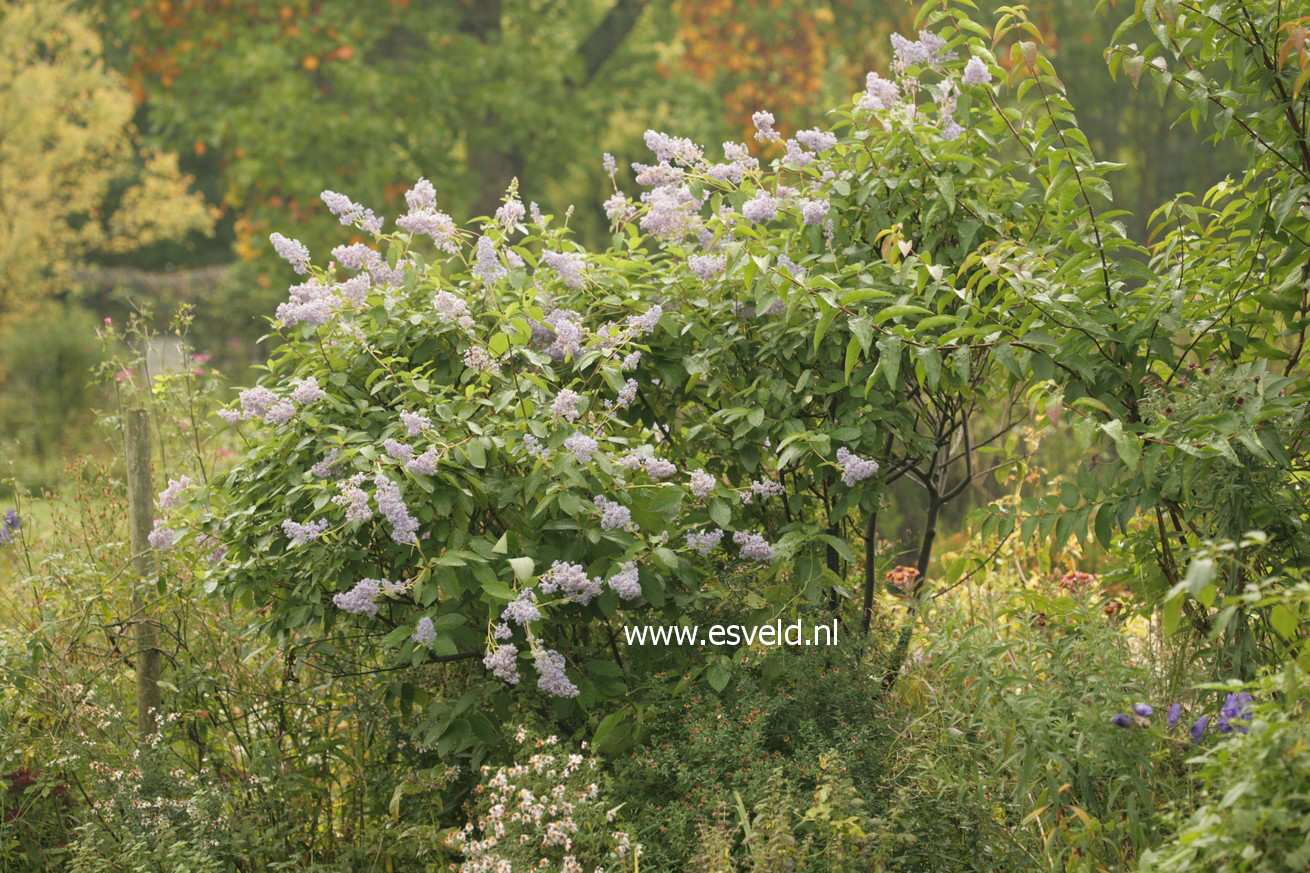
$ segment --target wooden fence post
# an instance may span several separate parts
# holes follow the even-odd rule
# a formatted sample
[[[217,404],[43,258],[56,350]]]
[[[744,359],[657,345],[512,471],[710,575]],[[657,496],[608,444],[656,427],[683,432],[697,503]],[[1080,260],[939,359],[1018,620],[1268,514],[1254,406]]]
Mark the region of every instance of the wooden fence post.
[[[162,664],[157,625],[150,604],[151,585],[155,563],[149,538],[153,528],[153,491],[148,412],[144,409],[136,408],[127,410],[125,426],[126,462],[131,546],[135,575],[132,603],[136,657],[137,720],[139,732],[143,738],[155,731],[161,711],[160,680]]]

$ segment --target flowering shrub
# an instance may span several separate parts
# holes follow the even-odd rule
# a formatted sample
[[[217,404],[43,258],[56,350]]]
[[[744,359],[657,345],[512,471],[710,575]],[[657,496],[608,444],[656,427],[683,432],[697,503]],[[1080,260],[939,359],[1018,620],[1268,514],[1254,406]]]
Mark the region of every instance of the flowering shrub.
[[[606,781],[595,758],[570,752],[553,736],[531,741],[523,728],[517,730],[518,753],[528,757],[508,767],[481,768],[482,780],[474,789],[474,814],[462,829],[452,831],[445,842],[463,857],[459,873],[496,873],[500,871],[549,869],[567,873],[595,873],[640,869],[641,846],[616,824],[616,814],[622,804],[611,808],[602,785]]]

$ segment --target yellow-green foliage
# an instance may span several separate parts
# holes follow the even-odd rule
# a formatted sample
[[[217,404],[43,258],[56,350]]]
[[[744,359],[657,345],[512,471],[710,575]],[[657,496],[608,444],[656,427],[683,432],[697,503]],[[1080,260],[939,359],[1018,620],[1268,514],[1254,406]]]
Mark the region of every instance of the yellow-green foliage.
[[[8,318],[62,287],[71,271],[91,252],[119,253],[213,228],[213,216],[198,195],[191,193],[174,155],[141,150],[133,123],[134,102],[128,87],[101,62],[102,42],[86,18],[58,0],[19,0],[0,9],[0,207],[0,318]]]

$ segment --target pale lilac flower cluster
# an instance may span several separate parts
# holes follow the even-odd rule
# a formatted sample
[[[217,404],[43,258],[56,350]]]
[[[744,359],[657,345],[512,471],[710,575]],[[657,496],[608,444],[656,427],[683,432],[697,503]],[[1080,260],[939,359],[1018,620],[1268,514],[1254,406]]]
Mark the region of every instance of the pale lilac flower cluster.
[[[476,251],[476,262],[471,272],[484,284],[492,284],[506,277],[507,269],[502,265],[494,243],[490,237],[484,235],[479,238]]]
[[[765,479],[752,481],[749,491],[742,493],[741,498],[743,504],[752,504],[753,498],[757,497],[762,500],[777,496],[785,495],[785,488],[781,483]]]
[[[220,410],[219,415],[230,424],[234,424],[238,421],[259,418],[276,425],[285,424],[294,417],[296,410],[295,394],[289,399],[280,397],[266,387],[258,386],[241,392],[237,397],[242,411],[230,410]],[[315,381],[314,388],[318,388]]]
[[[590,577],[581,565],[569,562],[555,561],[549,570],[541,576],[540,583],[541,591],[549,595],[559,591],[571,601],[585,605],[601,592],[604,582],[598,577]]]
[[[327,529],[329,525],[328,521],[324,519],[306,524],[301,524],[289,519],[282,521],[282,530],[290,540],[293,547],[304,545],[319,538]]]
[[[802,219],[805,225],[817,225],[822,223],[828,215],[831,206],[827,199],[805,199],[801,204]]]
[[[502,613],[502,622],[512,622],[521,626],[525,626],[531,622],[538,621],[541,617],[541,613],[536,603],[534,590],[530,587],[521,591],[517,598],[506,606]]]
[[[430,617],[424,616],[417,623],[415,631],[411,636],[411,640],[418,645],[429,646],[435,642],[437,636],[433,621]]]
[[[677,473],[677,466],[670,461],[662,458],[651,457],[645,462],[644,467],[647,474],[653,480],[661,480],[669,478]]]
[[[566,439],[563,445],[566,450],[570,452],[579,463],[588,463],[599,448],[597,441],[593,438],[581,432],[575,432]]]
[[[603,167],[607,175],[613,180],[617,173],[617,164],[616,160],[612,154],[607,152],[603,154],[602,162]]]
[[[645,133],[644,138],[645,144],[655,155],[658,161],[675,161],[688,166],[696,166],[703,163],[703,153],[700,147],[687,138],[673,137],[658,131],[648,129]]]
[[[627,562],[621,566],[620,571],[608,580],[608,585],[624,600],[631,600],[641,596],[642,590],[640,585],[638,568],[635,562]]]
[[[438,249],[449,254],[456,254],[459,250],[458,230],[452,217],[447,213],[430,208],[413,209],[407,214],[395,220],[397,227],[414,235],[425,234],[431,238]]]
[[[445,324],[456,323],[465,328],[471,328],[474,324],[465,301],[449,291],[441,290],[433,296],[433,305],[437,313],[438,320]]]
[[[576,421],[580,414],[578,406],[582,399],[581,395],[571,389],[566,388],[560,390],[552,404],[552,414],[557,418],[561,417],[570,422]]]
[[[320,194],[320,198],[330,211],[339,218],[341,224],[348,226],[354,224],[374,234],[380,234],[382,230],[382,220],[375,215],[372,211],[355,202],[345,195],[329,190],[325,190]]]
[[[506,231],[510,231],[526,217],[526,211],[522,202],[516,199],[510,199],[497,209],[495,217]]]
[[[517,685],[521,679],[517,667],[518,648],[511,643],[502,643],[496,647],[494,651],[487,653],[483,658],[484,667],[498,678],[510,685]]]
[[[739,546],[741,558],[763,562],[772,560],[774,556],[774,549],[760,534],[742,531],[733,534],[733,541]]]
[[[392,526],[391,538],[396,542],[403,544],[413,544],[417,542],[416,532],[418,528],[418,521],[410,515],[396,484],[385,477],[379,476],[375,479],[376,490],[374,495],[380,512]]]
[[[744,217],[753,222],[767,222],[773,220],[777,216],[779,204],[777,199],[766,191],[760,191],[752,198],[744,203],[741,212]]]
[[[176,530],[168,527],[163,521],[157,519],[153,529],[147,537],[149,544],[154,548],[161,550],[170,549],[175,544],[179,534]]]
[[[851,488],[858,483],[875,475],[881,467],[876,460],[862,458],[854,454],[844,447],[837,449],[836,458],[838,463],[842,470],[843,483]]]
[[[946,40],[939,36],[928,31],[920,30],[918,41],[912,41],[898,33],[892,33],[891,38],[893,49],[893,69],[898,73],[904,72],[909,66],[920,66],[935,67],[943,61],[953,59],[956,53],[946,51]]]
[[[760,142],[774,142],[780,140],[782,136],[773,129],[776,120],[772,113],[765,111],[756,111],[751,118],[756,130],[755,139]]]
[[[992,75],[985,62],[977,56],[972,56],[966,65],[960,82],[967,86],[986,85],[991,83]]]
[[[561,276],[566,286],[575,289],[580,289],[585,285],[586,269],[586,261],[582,254],[575,252],[560,252],[544,251],[541,255],[541,261]]]
[[[420,177],[413,187],[404,195],[407,205],[411,211],[434,208],[436,204],[436,194],[434,186],[425,177]]]
[[[656,304],[640,315],[632,315],[628,317],[628,325],[634,336],[644,336],[654,330],[663,314],[662,305]]]
[[[553,696],[565,698],[577,697],[580,691],[568,678],[565,672],[566,661],[562,655],[555,651],[547,649],[534,650],[534,664],[538,673],[538,688]]]
[[[296,273],[303,275],[308,272],[310,264],[310,254],[306,246],[298,240],[288,238],[279,233],[274,232],[270,236],[270,240],[277,254],[290,264]]]
[[[632,219],[638,210],[637,205],[621,192],[617,192],[603,202],[604,213],[613,224],[622,224]]]
[[[795,139],[808,150],[817,154],[824,152],[836,145],[837,139],[836,135],[828,131],[824,131],[816,128],[797,132]]]
[[[388,438],[383,441],[383,448],[387,455],[393,459],[403,462],[409,461],[414,455],[414,451],[412,447],[407,444],[398,441],[392,438]]]
[[[525,449],[530,456],[545,461],[549,459],[551,455],[551,449],[543,446],[534,434],[529,433],[524,435],[523,442]]]
[[[174,480],[170,478],[168,486],[158,494],[158,505],[161,510],[167,510],[181,502],[181,492],[192,484],[192,480],[184,474],[180,479]]]
[[[408,411],[402,411],[399,416],[404,427],[408,435],[412,437],[420,435],[424,431],[431,427],[431,419],[421,414]]]
[[[570,356],[576,356],[582,349],[582,344],[586,334],[579,314],[571,310],[555,309],[545,316],[540,335],[534,325],[534,341],[544,346],[546,354],[554,360],[561,361]]]
[[[336,307],[336,300],[332,293],[332,286],[318,282],[309,282],[289,287],[289,300],[278,305],[275,314],[276,319],[287,326],[302,324],[313,326],[320,326],[329,322]]]
[[[694,531],[687,534],[687,546],[696,551],[702,556],[706,556],[718,546],[724,534],[720,528],[704,532],[698,532]]]
[[[884,78],[876,72],[871,71],[866,76],[866,90],[859,104],[862,109],[877,111],[883,111],[891,109],[899,100],[901,95],[899,86],[893,81]]]
[[[339,449],[333,448],[319,461],[311,467],[310,472],[314,477],[324,479],[333,479],[341,475],[341,468],[337,463],[339,456]]]
[[[695,497],[703,499],[713,493],[716,487],[716,481],[714,477],[704,471],[704,469],[699,468],[690,472],[690,489]]]
[[[626,356],[621,363],[621,370],[626,371],[630,371],[639,366],[641,359],[641,351],[634,351]]]
[[[647,206],[647,212],[640,218],[639,225],[642,230],[664,241],[677,241],[698,230],[701,224],[699,211],[702,201],[685,185],[665,184],[642,194],[641,199]]]
[[[346,507],[346,519],[351,522],[362,522],[370,520],[372,516],[368,495],[361,487],[364,477],[364,473],[358,473],[340,484],[341,493],[332,498],[334,504]]]
[[[703,281],[708,281],[721,274],[726,266],[726,256],[722,255],[704,254],[706,255],[693,255],[688,260],[688,265],[692,273]]]
[[[603,530],[611,530],[624,528],[632,523],[631,514],[629,509],[616,502],[610,501],[599,495],[594,498],[593,503],[601,513],[601,526]]]
[[[300,382],[292,391],[290,397],[292,401],[303,406],[311,404],[327,396],[318,383],[316,377],[308,377]]]
[[[463,354],[463,361],[466,367],[475,371],[489,374],[495,376],[500,375],[501,370],[500,366],[482,346],[470,345]]]
[[[613,408],[618,408],[623,409],[628,407],[636,397],[638,388],[638,382],[634,379],[628,379],[624,386],[610,406]]]
[[[437,449],[431,448],[421,454],[405,462],[405,469],[413,473],[431,476],[436,474],[438,458]]]
[[[706,172],[710,177],[718,181],[731,183],[735,185],[740,184],[747,174],[759,170],[759,161],[749,153],[747,147],[739,143],[725,142],[723,148],[726,162],[710,166]]]
[[[377,598],[382,594],[383,581],[378,579],[360,579],[349,591],[335,594],[332,601],[336,607],[350,614],[376,616],[378,612]]]

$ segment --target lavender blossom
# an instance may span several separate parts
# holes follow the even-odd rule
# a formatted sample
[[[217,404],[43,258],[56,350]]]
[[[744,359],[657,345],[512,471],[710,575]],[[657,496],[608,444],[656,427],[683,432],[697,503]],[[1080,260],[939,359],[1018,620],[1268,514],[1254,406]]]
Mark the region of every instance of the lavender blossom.
[[[578,564],[559,561],[555,561],[547,572],[541,576],[540,586],[543,593],[552,594],[558,591],[573,602],[585,605],[601,592],[604,581],[598,577],[589,577],[584,568]]]
[[[565,449],[571,453],[579,463],[588,463],[599,448],[597,441],[591,437],[580,432],[575,432],[566,439],[563,445]]]
[[[413,210],[396,220],[397,227],[415,235],[427,234],[439,249],[449,254],[456,254],[459,250],[458,230],[452,217],[444,212],[432,209]]]
[[[817,129],[810,129],[797,132],[795,139],[808,150],[815,153],[821,153],[835,146],[837,139],[836,135],[830,132]]]
[[[426,178],[420,177],[413,187],[405,195],[405,199],[410,211],[415,211],[434,208],[436,204],[436,194],[434,186]]]
[[[802,201],[801,208],[804,225],[817,225],[823,223],[830,209],[830,202],[825,199],[809,199]]]
[[[534,589],[528,588],[521,592],[516,599],[507,605],[502,613],[502,621],[525,626],[531,622],[538,621],[541,617],[541,613],[536,603]]]
[[[967,86],[986,85],[991,83],[992,75],[986,64],[981,58],[974,56],[967,62],[960,82]]]
[[[414,437],[419,435],[431,426],[431,419],[421,414],[407,411],[402,411],[399,416],[404,427],[409,436]]]
[[[310,262],[310,254],[306,246],[298,240],[288,238],[276,232],[270,235],[270,240],[277,254],[289,263],[293,268],[295,272],[302,275],[308,273]]]
[[[530,456],[545,461],[549,459],[552,453],[550,449],[542,445],[535,435],[529,433],[524,435],[523,442],[525,449]]]
[[[292,286],[289,290],[289,299],[277,307],[275,314],[277,320],[288,326],[303,324],[318,326],[329,322],[338,302],[333,295],[333,287],[322,283],[311,282]]]
[[[167,510],[181,502],[181,492],[192,484],[192,480],[184,474],[180,479],[174,480],[170,478],[168,486],[158,494],[158,505],[161,510]]]
[[[687,546],[695,550],[702,556],[706,556],[718,546],[724,534],[721,529],[715,529],[704,533],[692,532],[687,535]]]
[[[300,382],[292,391],[290,396],[292,401],[302,405],[310,405],[326,396],[325,392],[321,389],[315,377],[308,377]]]
[[[632,523],[631,514],[629,509],[616,502],[610,501],[602,496],[595,496],[593,503],[601,513],[601,528],[607,531],[626,527]]]
[[[154,528],[147,537],[149,544],[154,548],[161,550],[167,550],[173,547],[176,542],[178,535],[177,531],[166,526],[162,520],[156,520]]]
[[[438,455],[436,449],[429,449],[421,454],[405,462],[405,469],[412,473],[431,476],[436,474],[437,470]]]
[[[538,688],[553,696],[565,698],[578,697],[579,689],[567,678],[565,671],[566,661],[562,655],[552,650],[541,649],[534,652],[534,664],[538,672]]]
[[[376,600],[382,593],[382,580],[376,579],[361,579],[348,591],[334,595],[333,602],[336,607],[350,614],[376,616],[378,611],[378,606]]]
[[[433,621],[430,617],[425,616],[419,619],[414,632],[411,636],[411,640],[418,645],[429,646],[435,642],[437,636]]]
[[[628,325],[634,336],[644,336],[654,330],[663,314],[663,310],[660,304],[656,304],[640,315],[633,315],[628,317]]]
[[[340,467],[336,464],[339,457],[339,449],[333,448],[318,462],[312,466],[310,470],[311,474],[317,478],[326,479],[331,479],[335,478],[341,474]]]
[[[745,559],[764,562],[773,560],[775,553],[773,547],[759,534],[742,531],[733,534],[733,540],[739,547],[741,557]]]
[[[852,453],[844,447],[837,449],[836,458],[842,470],[843,483],[848,487],[853,487],[860,482],[875,475],[881,467],[876,460],[862,458]]]
[[[745,203],[742,208],[741,213],[745,218],[753,222],[767,222],[772,220],[777,216],[778,208],[778,200],[767,192],[761,191],[753,198]]]
[[[647,212],[640,218],[639,227],[662,241],[677,241],[698,230],[700,223],[699,211],[701,202],[686,185],[661,185],[643,194],[641,199],[647,206]]]
[[[463,361],[466,367],[475,371],[489,374],[495,376],[500,375],[501,370],[500,366],[482,346],[470,345],[463,354]]]
[[[702,469],[698,468],[690,473],[690,488],[694,496],[702,499],[708,496],[714,492],[717,484],[715,478],[707,473]]]
[[[282,521],[282,530],[291,541],[292,547],[302,546],[319,538],[328,529],[328,520],[321,520],[304,524],[289,519]]]
[[[482,283],[490,285],[506,277],[508,271],[501,263],[493,241],[487,236],[483,236],[478,239],[476,261],[472,272]]]
[[[333,503],[346,507],[346,517],[348,522],[364,522],[372,519],[372,514],[367,493],[360,487],[364,478],[364,473],[359,473],[339,485],[341,493],[333,497]]]
[[[541,256],[541,261],[561,276],[566,286],[573,289],[580,289],[585,285],[586,269],[586,262],[583,255],[575,252],[561,253],[549,251],[544,251]]]
[[[264,416],[265,420],[275,425],[283,425],[290,421],[295,415],[295,406],[290,400],[282,399],[273,405]]]
[[[517,685],[520,680],[520,675],[517,669],[517,662],[518,648],[511,643],[502,643],[493,651],[485,655],[483,661],[485,668],[498,678],[511,685]]]
[[[578,406],[583,398],[575,391],[566,388],[560,390],[552,404],[552,412],[555,417],[561,417],[570,422],[576,421],[580,414]]]
[[[688,265],[692,273],[703,281],[708,281],[724,272],[726,265],[726,256],[708,254],[704,255],[693,255],[688,260]]]
[[[608,585],[617,593],[622,600],[634,600],[642,594],[636,562],[627,562],[620,567],[620,572],[611,577],[608,581]]]
[[[403,544],[417,544],[416,532],[418,528],[418,521],[410,515],[404,503],[397,485],[385,477],[379,476],[375,480],[376,489],[374,495],[380,512],[392,526],[391,536],[395,542]]]
[[[892,108],[900,100],[900,90],[897,84],[893,81],[885,79],[876,72],[868,72],[866,79],[866,91],[859,104],[862,109],[877,111],[884,111]]]
[[[507,231],[511,230],[525,218],[526,211],[522,202],[516,199],[510,199],[497,209],[495,218]]]
[[[626,371],[630,371],[639,366],[641,359],[641,351],[634,351],[626,356],[621,363],[621,370]]]
[[[465,328],[471,328],[474,324],[465,301],[449,291],[441,290],[436,293],[433,298],[433,305],[437,313],[438,320],[445,324],[456,323]]]
[[[772,113],[765,111],[756,111],[751,118],[756,129],[755,138],[758,142],[776,142],[782,137],[772,127],[777,122]]]

